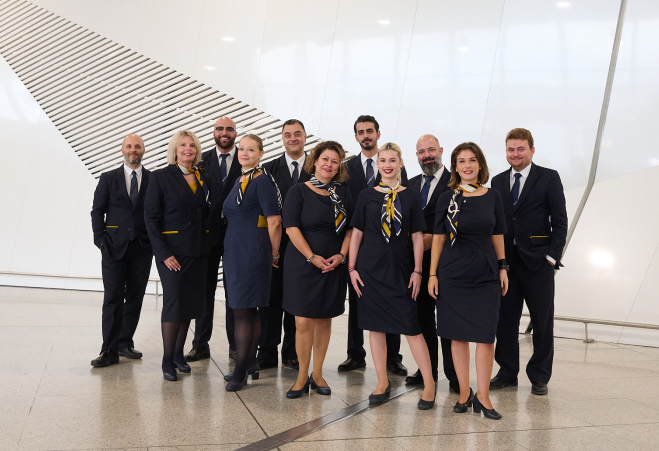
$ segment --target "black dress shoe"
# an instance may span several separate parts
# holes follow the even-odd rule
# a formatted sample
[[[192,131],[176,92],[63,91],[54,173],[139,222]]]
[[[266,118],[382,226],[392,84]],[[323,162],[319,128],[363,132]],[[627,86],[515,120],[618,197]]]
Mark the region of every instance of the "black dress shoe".
[[[364,358],[359,360],[355,359],[349,358],[346,360],[337,367],[339,372],[351,371],[356,369],[365,368],[366,366],[366,362]]]
[[[502,379],[496,376],[490,380],[490,390],[494,390],[518,386],[518,380],[517,378],[510,380],[506,380]]]
[[[473,398],[473,412],[479,414],[480,414],[482,410],[484,417],[495,420],[500,420],[502,417],[496,410],[492,409],[491,410],[484,407],[478,399],[477,394]]]
[[[165,380],[170,381],[176,381],[178,380],[176,371],[171,372],[167,372],[163,371],[163,376]]]
[[[313,373],[312,373],[309,378],[309,384],[311,389],[315,390],[318,394],[327,396],[332,394],[331,393],[331,388],[327,384],[325,380],[326,386],[324,387],[320,386],[314,381],[313,377]]]
[[[393,362],[387,364],[387,371],[391,372],[396,375],[402,376],[406,376],[408,372],[407,368],[400,362]]]
[[[237,351],[235,349],[229,348],[229,358],[230,360],[234,360],[236,359]]]
[[[532,384],[532,394],[540,396],[547,395],[548,393],[548,387],[546,383],[539,382],[535,382],[533,383]]]
[[[178,371],[184,373],[191,373],[191,368],[187,363],[179,363],[175,361],[174,362],[174,363]]]
[[[247,382],[248,374],[245,374],[245,376],[243,380],[239,382],[229,382],[225,387],[226,391],[234,392],[237,391],[241,390],[243,387],[247,385]]]
[[[309,377],[307,381],[301,390],[293,390],[292,388],[288,391],[286,395],[288,399],[294,399],[299,398],[304,394],[309,394],[310,382]]]
[[[185,356],[186,362],[192,362],[210,358],[210,347],[204,348],[192,348],[190,352]]]
[[[252,376],[252,380],[258,380],[260,375],[259,371],[260,367],[258,363],[247,369],[247,374]],[[230,381],[230,380],[233,376],[233,372],[224,376],[224,380],[226,381]]]
[[[423,382],[423,377],[419,369],[413,375],[409,376],[406,377],[405,382],[406,385],[421,385],[425,382]],[[438,379],[438,374],[433,373],[433,378],[436,383]]]
[[[428,410],[433,408],[435,403],[436,395],[436,385],[435,388],[435,395],[431,401],[424,400],[422,397],[418,402],[417,406],[419,410]]]
[[[449,392],[458,393],[459,395],[460,391],[460,387],[458,382],[456,381],[449,381]]]
[[[133,348],[128,347],[123,349],[118,350],[118,355],[121,356],[131,359],[141,359],[144,355],[139,351]]]
[[[276,361],[262,359],[258,361],[258,365],[261,370],[264,370],[272,368],[277,368],[278,366],[278,362]]]
[[[290,368],[299,369],[299,362],[297,358],[293,358],[295,359],[282,359],[282,365]]]
[[[390,383],[389,383],[384,393],[380,394],[373,394],[369,395],[369,403],[372,404],[381,404],[390,398],[391,387]]]
[[[119,363],[119,357],[110,350],[106,350],[101,352],[99,356],[95,359],[91,361],[91,365],[96,368],[105,367],[110,365]]]
[[[472,407],[474,395],[473,391],[470,387],[470,393],[467,401],[466,402],[461,404],[458,399],[454,407],[454,412],[457,413],[465,413],[467,412],[469,407]]]

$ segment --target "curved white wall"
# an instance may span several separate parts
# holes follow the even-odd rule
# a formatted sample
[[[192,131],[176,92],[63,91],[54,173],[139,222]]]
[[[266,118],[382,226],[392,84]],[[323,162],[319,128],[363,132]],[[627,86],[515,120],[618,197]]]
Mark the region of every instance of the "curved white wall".
[[[304,121],[309,132],[323,139],[339,139],[349,151],[358,151],[351,128],[358,114],[373,114],[381,123],[382,141],[395,141],[403,147],[409,173],[420,173],[413,153],[416,140],[422,133],[436,133],[447,154],[462,141],[474,141],[482,145],[494,174],[506,168],[503,141],[508,129],[521,126],[533,131],[536,142],[536,163],[557,169],[563,178],[571,218],[575,212],[588,177],[620,3],[616,0],[527,1],[523,0],[400,0],[396,1],[338,0],[315,2],[300,0],[187,1],[157,0],[39,0],[34,3],[283,120],[293,116]],[[556,315],[659,323],[654,301],[659,270],[654,222],[659,210],[651,189],[633,189],[634,201],[628,202],[629,192],[620,188],[658,181],[659,150],[652,134],[659,115],[659,5],[654,0],[630,0],[604,139],[597,181],[565,258],[566,267],[557,275]],[[92,243],[89,213],[95,181],[7,64],[0,59],[0,131],[13,145],[0,148],[5,161],[16,145],[29,157],[31,184],[23,190],[14,171],[1,178],[0,270],[100,276],[100,260]],[[659,344],[659,333],[595,328],[600,338]],[[618,207],[632,205],[634,231],[628,239],[618,238],[624,218]],[[562,333],[580,335],[581,326],[558,324]],[[595,256],[613,255],[611,266],[604,267]],[[0,277],[0,283],[28,283],[14,278]]]

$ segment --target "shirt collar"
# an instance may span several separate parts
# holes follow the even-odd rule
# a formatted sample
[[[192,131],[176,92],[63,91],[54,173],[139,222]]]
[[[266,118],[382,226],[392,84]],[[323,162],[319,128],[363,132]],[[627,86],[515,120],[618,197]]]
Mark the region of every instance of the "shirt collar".
[[[445,167],[443,164],[437,171],[436,173],[430,176],[434,178],[430,181],[432,182],[432,180],[436,180],[438,181],[443,173]],[[425,174],[422,174],[424,178],[425,177],[429,177]],[[424,180],[424,181],[428,179],[426,178],[422,179]]]
[[[287,152],[284,154],[288,166],[290,167],[291,165],[294,161],[298,163],[298,166],[301,170],[304,165],[305,158],[306,156],[304,151],[302,155],[299,159],[295,160],[290,157]]]
[[[233,157],[233,150],[237,149],[234,146],[234,149],[226,153],[228,155],[227,159],[232,159]],[[223,153],[219,151],[221,150],[219,149],[216,144],[216,152],[218,156],[218,159],[220,159],[222,154]]]
[[[529,164],[528,166],[521,171],[519,171],[520,175],[521,174],[524,179],[528,178],[532,165],[533,164]],[[518,172],[514,170],[514,169],[512,170],[511,171],[511,180],[514,180],[514,175]]]
[[[129,167],[124,163],[123,165],[125,173],[129,175],[132,175],[133,169]],[[142,172],[142,165],[140,165],[136,170],[135,168],[136,175],[140,176]]]
[[[369,157],[366,157],[363,152],[360,152],[362,166],[365,166]],[[377,154],[372,157],[371,158],[374,170],[376,169],[376,162],[375,158]]]

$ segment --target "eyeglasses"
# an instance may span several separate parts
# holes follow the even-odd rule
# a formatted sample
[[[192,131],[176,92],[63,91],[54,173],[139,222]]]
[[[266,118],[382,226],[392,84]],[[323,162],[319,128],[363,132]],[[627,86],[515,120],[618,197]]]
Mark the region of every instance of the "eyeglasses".
[[[226,127],[218,126],[219,127],[215,127],[214,130],[217,131],[221,132],[225,130],[229,133],[232,133],[236,131],[234,128],[230,127]]]

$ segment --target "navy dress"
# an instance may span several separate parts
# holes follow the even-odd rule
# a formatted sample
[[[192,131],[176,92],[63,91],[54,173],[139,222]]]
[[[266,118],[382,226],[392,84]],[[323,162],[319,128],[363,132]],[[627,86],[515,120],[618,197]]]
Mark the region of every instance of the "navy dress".
[[[227,228],[224,244],[224,275],[229,307],[233,309],[268,307],[272,269],[272,247],[269,235],[266,216],[281,215],[278,203],[276,187],[270,177],[263,174],[255,177],[247,186],[240,206],[237,201],[240,180],[239,178],[223,204],[223,213],[227,220]]]
[[[416,302],[412,297],[412,289],[408,287],[414,267],[410,258],[411,234],[425,231],[426,227],[419,193],[411,189],[406,189],[398,193],[401,203],[402,222],[400,236],[392,235],[388,244],[381,231],[381,212],[384,201],[385,194],[373,188],[363,190],[359,196],[351,224],[354,228],[364,232],[356,263],[356,269],[365,285],[359,288],[363,295],[357,300],[359,329],[414,336],[421,333],[418,318]]]
[[[481,343],[494,343],[498,319],[501,295],[498,261],[492,243],[492,235],[506,234],[506,226],[501,197],[498,191],[489,189],[484,195],[464,198],[460,209],[456,241],[452,248],[447,232],[449,225],[447,217],[448,208],[454,191],[446,191],[438,198],[434,234],[447,234],[447,240],[441,255],[438,268],[439,296],[437,302],[437,335],[452,340]]]
[[[341,264],[332,271],[323,274],[320,268],[307,262],[306,258],[291,242],[287,249],[284,262],[284,294],[283,309],[293,315],[308,318],[333,318],[344,314],[347,284],[347,265]],[[340,234],[336,234],[335,219],[335,208],[329,197],[317,193],[305,184],[298,184],[288,190],[283,210],[283,227],[298,227],[313,252],[326,259],[341,252],[341,247],[353,215],[354,205],[350,194],[344,185],[336,185],[335,190],[347,213],[346,224]]]

